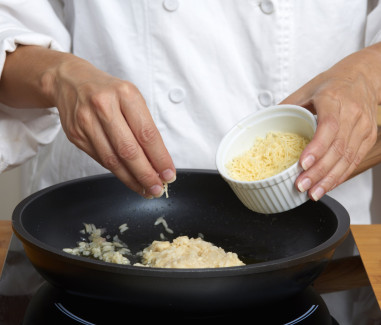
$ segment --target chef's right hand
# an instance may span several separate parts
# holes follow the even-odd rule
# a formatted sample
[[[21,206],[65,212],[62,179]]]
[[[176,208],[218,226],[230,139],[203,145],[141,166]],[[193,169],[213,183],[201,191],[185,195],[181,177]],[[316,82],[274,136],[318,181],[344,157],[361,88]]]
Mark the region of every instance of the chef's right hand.
[[[159,132],[155,125],[144,99],[138,89],[131,83],[112,76],[96,68],[88,62],[73,56],[48,73],[44,78],[44,84],[50,97],[58,109],[63,129],[70,141],[114,174],[128,187],[145,197],[160,197],[164,191],[163,183],[175,181],[176,170]]]

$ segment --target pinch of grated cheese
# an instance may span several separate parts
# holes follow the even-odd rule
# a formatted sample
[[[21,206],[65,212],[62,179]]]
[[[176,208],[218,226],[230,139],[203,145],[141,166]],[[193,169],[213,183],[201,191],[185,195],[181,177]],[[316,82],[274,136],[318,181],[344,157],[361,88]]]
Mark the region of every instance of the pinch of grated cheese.
[[[226,166],[230,177],[237,180],[244,181],[254,181],[264,179],[275,175],[288,168],[298,161],[300,155],[310,140],[302,136],[295,133],[281,132],[268,132],[265,138],[257,137],[253,146],[247,151],[228,162]]]
[[[166,182],[163,183],[164,191],[166,198],[170,197],[169,196],[168,191],[168,183]]]

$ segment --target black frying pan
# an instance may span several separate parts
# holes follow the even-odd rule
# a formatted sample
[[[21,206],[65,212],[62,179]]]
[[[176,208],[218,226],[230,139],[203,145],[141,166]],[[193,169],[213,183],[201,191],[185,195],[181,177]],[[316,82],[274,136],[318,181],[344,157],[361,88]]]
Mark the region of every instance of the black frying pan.
[[[22,242],[28,257],[39,272],[47,281],[73,294],[105,299],[134,305],[181,311],[209,311],[243,307],[255,304],[264,304],[286,298],[303,290],[315,280],[331,257],[336,248],[348,234],[350,221],[347,211],[336,201],[326,195],[319,203],[310,201],[295,209],[284,213],[268,215],[255,213],[244,207],[221,177],[215,171],[195,170],[177,170],[177,181],[169,186],[169,198],[148,200],[142,198],[127,188],[111,174],[83,178],[56,185],[40,191],[20,202],[13,214],[13,230]],[[183,235],[196,238],[201,232],[206,240],[229,251],[236,252],[247,266],[211,269],[164,269],[116,265],[82,257],[73,256],[63,252],[62,248],[75,246],[81,235],[78,230],[83,229],[83,223],[92,223],[107,230],[110,235],[118,234],[133,252],[140,251],[163,233],[170,239]],[[154,221],[162,215],[174,232],[173,236],[167,233],[161,225],[154,226]],[[126,222],[130,228],[123,235],[119,235],[118,226]]]

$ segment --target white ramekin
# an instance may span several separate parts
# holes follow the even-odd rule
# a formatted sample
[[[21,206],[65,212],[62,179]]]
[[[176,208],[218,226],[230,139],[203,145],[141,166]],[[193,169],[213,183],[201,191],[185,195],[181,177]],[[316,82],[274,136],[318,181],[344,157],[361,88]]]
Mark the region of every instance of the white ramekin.
[[[235,157],[248,150],[252,147],[255,139],[259,136],[264,138],[268,132],[273,131],[290,132],[297,133],[311,139],[315,132],[317,124],[316,119],[313,114],[306,109],[302,107],[294,105],[276,105],[254,113],[248,116],[235,125],[224,137],[220,143],[216,155],[216,163],[218,171],[244,205],[251,210],[259,213],[268,214],[283,212],[294,208],[302,204],[308,200],[307,193],[300,193],[295,186],[295,180],[302,170],[298,161],[287,169],[278,174],[263,180],[253,181],[241,181],[233,179],[229,176],[226,164]]]

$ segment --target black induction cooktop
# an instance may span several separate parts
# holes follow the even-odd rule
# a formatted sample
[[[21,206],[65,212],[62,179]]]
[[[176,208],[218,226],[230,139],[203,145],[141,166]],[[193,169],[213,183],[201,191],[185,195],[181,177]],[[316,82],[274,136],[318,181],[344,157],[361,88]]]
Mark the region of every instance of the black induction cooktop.
[[[84,324],[88,325],[97,324],[126,324],[140,320],[144,323],[150,322],[170,324],[181,321],[197,322],[203,324],[212,320],[239,321],[250,320],[250,324],[281,325],[307,324],[332,325],[339,324],[330,316],[327,306],[321,297],[311,286],[302,292],[285,300],[270,305],[260,306],[253,305],[249,308],[230,310],[223,310],[210,314],[206,312],[200,313],[183,313],[159,309],[138,308],[113,302],[73,295],[53,286],[44,280],[31,265],[24,252],[21,242],[13,235],[4,266],[2,276],[0,280],[0,325],[37,325]]]

